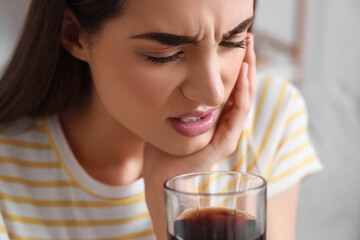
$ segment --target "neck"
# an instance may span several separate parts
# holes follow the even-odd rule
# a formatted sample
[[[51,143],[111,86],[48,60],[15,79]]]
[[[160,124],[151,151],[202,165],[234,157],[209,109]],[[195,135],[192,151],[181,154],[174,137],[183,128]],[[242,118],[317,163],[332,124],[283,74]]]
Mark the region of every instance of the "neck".
[[[95,179],[101,182],[112,186],[116,186],[128,184],[140,178],[142,174],[143,149],[145,142],[114,119],[105,109],[97,95],[93,94],[88,100],[69,109],[60,115],[60,121],[67,140],[77,160],[87,173]]]

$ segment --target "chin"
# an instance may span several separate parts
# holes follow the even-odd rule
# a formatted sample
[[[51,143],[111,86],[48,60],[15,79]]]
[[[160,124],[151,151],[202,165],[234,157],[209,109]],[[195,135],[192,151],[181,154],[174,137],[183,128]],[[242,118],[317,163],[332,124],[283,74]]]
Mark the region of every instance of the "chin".
[[[171,155],[178,156],[185,156],[190,155],[199,151],[206,147],[211,141],[213,136],[214,131],[210,131],[208,132],[203,134],[195,137],[181,137],[181,140],[175,141],[169,141],[168,145],[163,149],[161,149]]]

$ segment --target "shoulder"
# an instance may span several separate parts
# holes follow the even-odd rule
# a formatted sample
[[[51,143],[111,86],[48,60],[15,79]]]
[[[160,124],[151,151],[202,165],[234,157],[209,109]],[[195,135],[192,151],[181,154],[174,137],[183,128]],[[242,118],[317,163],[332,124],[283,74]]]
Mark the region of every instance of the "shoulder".
[[[7,196],[13,196],[20,193],[25,196],[37,194],[33,187],[39,187],[48,186],[50,181],[50,186],[57,186],[53,182],[63,175],[59,164],[53,151],[50,143],[48,139],[47,131],[45,130],[44,119],[38,119],[22,118],[10,123],[0,125],[1,134],[0,132],[0,201]]]
[[[27,143],[40,144],[44,144],[48,143],[46,132],[44,126],[44,119],[38,118],[34,119],[28,118],[22,118],[11,122],[5,123],[0,124],[0,147],[8,146],[12,146],[25,147],[25,148],[30,144],[24,144]],[[0,154],[2,152],[0,149]]]
[[[260,75],[257,80],[258,92],[250,112],[248,116],[246,125],[243,130],[247,141],[247,157],[250,164],[249,171],[256,168],[259,174],[263,173],[288,137],[295,134],[301,130],[307,128],[308,119],[305,104],[301,95],[297,89],[293,84],[281,77],[272,75]]]
[[[43,119],[22,118],[15,121],[7,123],[0,124],[0,165],[7,164],[26,165],[28,161],[32,161],[44,159],[47,159],[51,151],[51,147],[49,143],[48,138],[44,126]],[[0,169],[6,169],[4,167]]]
[[[24,117],[13,121],[4,123],[0,123],[0,137],[2,138],[19,136],[23,134],[27,134],[30,132],[42,132],[43,124],[43,119],[41,118],[32,118]]]
[[[257,103],[261,103],[265,100],[269,101],[273,103],[278,103],[289,102],[293,99],[301,96],[297,88],[293,84],[282,77],[277,75],[264,75],[262,74],[258,76],[257,81],[258,92],[256,100]]]
[[[282,77],[274,75],[260,75],[257,79],[257,95],[248,118],[248,127],[262,131],[268,130],[268,127],[275,128],[284,127],[288,118],[297,111],[306,109],[305,103],[298,89],[293,84]]]

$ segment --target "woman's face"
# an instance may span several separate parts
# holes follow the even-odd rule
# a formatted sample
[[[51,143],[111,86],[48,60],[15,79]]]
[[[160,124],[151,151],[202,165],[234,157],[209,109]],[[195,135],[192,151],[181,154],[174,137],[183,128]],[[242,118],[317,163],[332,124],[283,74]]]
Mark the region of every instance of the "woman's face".
[[[183,0],[179,1],[159,0],[131,0],[120,17],[107,22],[91,49],[89,64],[93,75],[94,89],[93,93],[101,102],[107,113],[123,126],[145,141],[168,153],[175,155],[185,155],[200,150],[210,142],[215,131],[216,123],[237,79],[245,53],[244,42],[253,14],[253,0]]]

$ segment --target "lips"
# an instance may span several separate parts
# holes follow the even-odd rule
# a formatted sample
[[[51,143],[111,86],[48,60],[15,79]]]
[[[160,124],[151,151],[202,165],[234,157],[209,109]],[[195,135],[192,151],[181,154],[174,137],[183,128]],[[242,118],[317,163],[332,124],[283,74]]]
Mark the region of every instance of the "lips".
[[[206,132],[211,129],[214,125],[216,121],[216,109],[213,108],[206,111],[196,111],[190,112],[173,117],[169,118],[170,123],[174,130],[180,134],[187,137],[192,137],[200,135]]]

